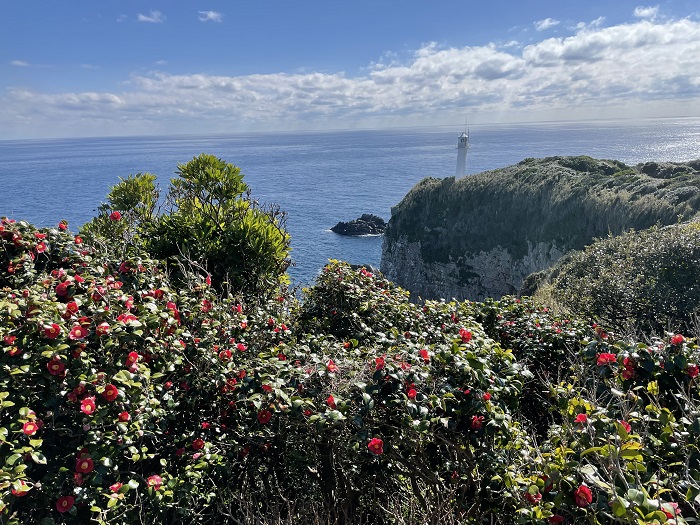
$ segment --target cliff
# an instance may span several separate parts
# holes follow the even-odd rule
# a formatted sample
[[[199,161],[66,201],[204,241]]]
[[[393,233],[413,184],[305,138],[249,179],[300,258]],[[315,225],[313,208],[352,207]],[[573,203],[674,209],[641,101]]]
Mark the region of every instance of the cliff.
[[[452,298],[477,300],[517,293],[526,275],[549,267],[569,250],[583,248],[594,239],[631,230],[642,230],[657,224],[666,225],[693,217],[700,208],[700,160],[684,163],[646,163],[632,167],[615,160],[599,160],[588,157],[551,157],[543,159],[526,159],[516,165],[470,176],[460,180],[427,178],[418,183],[393,210],[383,241],[381,271],[391,280],[410,291],[414,298]]]

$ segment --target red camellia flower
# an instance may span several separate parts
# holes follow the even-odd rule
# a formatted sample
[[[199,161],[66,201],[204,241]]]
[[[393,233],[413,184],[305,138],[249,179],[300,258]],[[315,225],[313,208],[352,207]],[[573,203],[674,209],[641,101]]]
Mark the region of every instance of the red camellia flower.
[[[26,496],[31,489],[24,480],[20,480],[17,482],[18,486],[16,489],[13,485],[11,492],[13,496],[20,497]]]
[[[257,418],[260,424],[266,424],[271,420],[272,416],[272,412],[268,410],[263,410],[258,413],[258,414]]]
[[[47,363],[47,367],[51,375],[54,375],[58,376],[63,374],[65,370],[65,365],[58,357],[54,357]]]
[[[72,301],[66,304],[66,313],[72,315],[74,315],[78,313],[79,309],[78,304],[74,301]]]
[[[339,369],[332,359],[328,361],[328,363],[326,365],[327,370],[331,373],[335,373],[339,371]]]
[[[482,397],[484,401],[489,401],[491,399],[491,395],[489,392],[485,392]]]
[[[610,363],[613,363],[617,361],[617,357],[615,354],[609,353],[599,353],[601,354],[597,354],[597,365],[599,366],[603,366]]]
[[[410,388],[407,393],[407,397],[410,399],[415,399],[417,395],[417,392],[415,388]]]
[[[575,490],[574,495],[575,504],[579,507],[583,508],[589,505],[592,501],[592,494],[590,489],[586,486],[582,484]]]
[[[548,518],[548,522],[552,524],[556,524],[565,522],[564,521],[564,517],[560,515],[556,514]]]
[[[485,420],[484,416],[478,416],[474,415],[471,419],[471,428],[475,430],[481,429],[483,426],[484,418]]]
[[[118,418],[120,422],[126,422],[130,420],[130,414],[126,411],[124,411],[119,414]]]
[[[81,402],[81,410],[84,414],[89,415],[94,412],[96,408],[95,397],[91,396],[84,398]]]
[[[109,402],[114,401],[118,396],[119,392],[116,386],[112,384],[108,384],[105,389],[102,393],[103,398]]]
[[[219,358],[222,360],[227,360],[231,359],[232,355],[232,354],[231,350],[227,349],[220,352],[219,353]]]
[[[112,221],[117,221],[121,220],[122,217],[120,212],[118,211],[114,211],[109,215],[109,219]]]
[[[138,360],[140,355],[136,352],[132,351],[128,355],[126,359],[125,364],[126,367],[130,367],[135,364]]]
[[[378,370],[382,370],[385,366],[385,356],[383,356],[375,358],[375,369]]]
[[[45,337],[49,339],[56,339],[61,332],[61,327],[57,324],[52,322],[52,324],[44,326],[43,331]]]
[[[37,244],[35,248],[38,254],[39,253],[43,253],[45,252],[47,248],[46,244],[42,241]]]
[[[627,422],[623,420],[618,420],[618,423],[625,429],[627,433],[630,433],[631,431],[631,425]]]
[[[56,508],[59,513],[64,513],[68,511],[73,507],[75,499],[73,496],[63,496],[57,500],[56,504]]]
[[[76,464],[75,471],[83,474],[92,472],[94,469],[94,463],[91,457],[82,457],[76,460]]]
[[[421,349],[419,353],[419,354],[425,363],[429,363],[430,359],[429,353],[427,349]]]
[[[541,493],[537,492],[536,494],[531,494],[529,491],[525,493],[525,497],[527,501],[534,505],[538,504],[541,501],[542,497]]]
[[[35,434],[39,429],[39,425],[33,421],[29,421],[24,423],[23,428],[22,430],[24,434],[30,436]]]
[[[700,372],[700,367],[696,364],[688,364],[687,369],[687,375],[691,377],[692,378],[694,378],[698,376]]]
[[[460,328],[459,333],[462,343],[466,343],[470,341],[472,338],[472,334],[470,331],[463,328]]]
[[[248,348],[242,343],[238,343],[236,346],[237,350],[242,352],[246,350]]]
[[[6,336],[3,338],[3,342],[7,345],[9,346],[13,345],[17,338],[15,337],[17,336]]]
[[[76,245],[82,244],[83,240],[80,236],[75,236],[74,241]]]
[[[383,441],[379,438],[372,438],[368,444],[368,448],[370,452],[376,455],[383,454]]]
[[[115,493],[119,491],[123,485],[123,484],[124,483],[118,482],[111,485],[110,484],[109,488],[111,491],[111,492]]]
[[[68,336],[70,340],[82,340],[90,334],[87,329],[79,325],[74,325],[71,330]]]
[[[574,421],[576,423],[583,424],[587,422],[588,420],[587,415],[582,413],[577,415]]]
[[[125,324],[126,324],[133,321],[137,321],[138,318],[134,315],[129,313],[122,313],[124,314],[120,314],[117,318],[117,321],[121,322]]]
[[[162,482],[162,478],[158,475],[153,475],[148,478],[147,479],[147,485],[157,491],[161,488]]]
[[[326,401],[326,402],[331,409],[336,409],[336,403],[334,397],[331,395],[329,395],[329,396]]]
[[[194,440],[192,444],[192,448],[195,450],[200,450],[205,446],[205,442],[202,439],[198,438]]]
[[[64,281],[60,283],[55,287],[55,292],[58,297],[66,297],[68,294],[68,289],[70,284],[68,281]]]
[[[677,345],[682,344],[685,340],[684,336],[680,334],[675,334],[677,335],[672,336],[669,342],[673,345]]]

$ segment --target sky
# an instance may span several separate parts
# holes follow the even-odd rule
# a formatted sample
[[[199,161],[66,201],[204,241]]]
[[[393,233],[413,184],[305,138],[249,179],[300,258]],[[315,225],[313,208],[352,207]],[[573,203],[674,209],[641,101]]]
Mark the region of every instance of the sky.
[[[0,139],[220,133],[437,126],[456,126],[537,121],[700,116],[700,3],[695,0],[665,0],[651,5],[627,0],[347,0],[147,0],[0,0]]]

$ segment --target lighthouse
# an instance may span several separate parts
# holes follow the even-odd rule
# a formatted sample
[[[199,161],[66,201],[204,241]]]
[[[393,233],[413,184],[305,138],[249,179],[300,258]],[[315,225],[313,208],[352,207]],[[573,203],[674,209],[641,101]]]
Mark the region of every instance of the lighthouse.
[[[469,148],[469,134],[467,128],[458,138],[458,143],[457,148],[458,152],[455,176],[455,179],[458,180],[466,175],[466,166],[467,152]]]

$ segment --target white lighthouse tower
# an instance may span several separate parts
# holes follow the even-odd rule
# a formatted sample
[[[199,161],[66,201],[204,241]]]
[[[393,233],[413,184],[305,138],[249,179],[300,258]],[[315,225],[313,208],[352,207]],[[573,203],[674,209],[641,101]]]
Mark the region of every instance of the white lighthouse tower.
[[[458,152],[455,176],[455,180],[458,180],[466,175],[466,166],[467,152],[469,148],[469,133],[467,128],[458,138],[458,143],[457,148]]]

